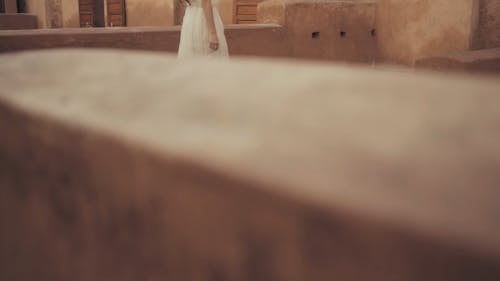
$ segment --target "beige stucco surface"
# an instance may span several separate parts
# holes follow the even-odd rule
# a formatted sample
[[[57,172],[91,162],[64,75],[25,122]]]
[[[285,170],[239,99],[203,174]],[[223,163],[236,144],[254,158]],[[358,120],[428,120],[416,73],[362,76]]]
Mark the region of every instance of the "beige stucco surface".
[[[63,0],[62,2],[62,6],[63,26],[68,28],[73,27],[78,27],[80,26],[79,15],[79,4],[78,0]]]
[[[233,23],[233,5],[235,0],[218,0],[218,11],[222,19],[225,24],[229,24]]]
[[[258,23],[274,23],[284,25],[289,35],[290,44],[293,56],[311,59],[323,59],[343,61],[358,61],[369,62],[375,60],[377,52],[376,39],[372,32],[375,28],[376,1],[335,1],[323,0],[307,1],[285,0],[276,0],[260,3],[258,10]]]
[[[171,0],[126,0],[126,6],[127,26],[160,26],[173,25],[174,21],[174,2]]]
[[[472,35],[474,23],[474,5],[476,0],[404,0],[378,0],[377,14],[378,44],[382,59],[410,64],[413,64],[417,58],[455,51],[468,50],[471,46]]]
[[[38,25],[41,29],[46,27],[46,16],[45,1],[37,0],[26,0],[26,7],[29,13],[36,14],[38,18]]]

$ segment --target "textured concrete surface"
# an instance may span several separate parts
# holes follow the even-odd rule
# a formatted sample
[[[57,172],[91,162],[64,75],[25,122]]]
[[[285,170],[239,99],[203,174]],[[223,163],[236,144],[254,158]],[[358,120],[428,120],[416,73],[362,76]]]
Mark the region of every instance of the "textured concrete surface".
[[[90,47],[128,49],[138,49],[143,50],[177,52],[181,27],[145,27],[123,28],[99,28],[93,29],[89,28],[81,29],[48,29],[33,31],[0,31],[0,53],[26,50],[67,47]],[[275,25],[229,25],[225,30],[231,55],[279,56],[290,56],[290,49],[286,35],[282,27]]]
[[[391,61],[412,65],[419,58],[439,55],[444,53],[470,50],[473,39],[473,28],[475,24],[474,7],[476,0],[435,0],[431,1],[425,0],[377,0],[377,30],[378,46],[382,60]]]
[[[45,2],[46,12],[46,24],[48,28],[60,28],[64,27],[63,13],[64,13],[63,9],[62,0],[46,0],[40,2]]]
[[[290,39],[291,51],[294,57],[313,59],[319,59],[343,61],[373,62],[377,56],[377,45],[375,25],[376,1],[338,1],[324,0],[308,1],[286,0],[274,0],[261,3],[258,8],[258,23],[274,23],[282,25],[286,28]]]
[[[174,0],[126,0],[127,26],[169,26],[174,25]]]
[[[47,27],[47,21],[46,23],[47,13],[46,8],[45,1],[35,0],[25,0],[25,3],[28,14],[29,13],[37,15],[38,21],[38,27],[43,28]]]
[[[478,72],[500,74],[500,48],[496,48],[492,49],[487,49],[452,53],[444,55],[419,59],[416,63],[416,67],[421,67],[430,68],[436,70]]]
[[[277,63],[266,61],[179,61],[164,54],[88,51],[54,51],[0,55],[0,280],[274,280],[353,280],[376,281],[467,280],[497,281],[500,277],[500,232],[499,212],[500,180],[499,80],[437,74],[388,72],[344,66]]]
[[[79,9],[79,0],[63,0],[61,8],[62,10],[63,23],[63,27],[68,28],[79,28],[80,26]]]

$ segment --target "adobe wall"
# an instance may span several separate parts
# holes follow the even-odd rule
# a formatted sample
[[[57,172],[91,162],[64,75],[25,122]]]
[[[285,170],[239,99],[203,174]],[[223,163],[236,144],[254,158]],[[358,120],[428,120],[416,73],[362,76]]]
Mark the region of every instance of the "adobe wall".
[[[38,22],[38,26],[41,28],[45,28],[47,27],[46,20],[46,8],[45,1],[37,0],[25,0],[26,6],[26,8],[29,13],[37,15]]]
[[[477,0],[435,0],[431,1],[425,0],[377,0],[377,42],[382,60],[393,61],[412,65],[418,58],[442,54],[451,52],[469,50],[472,46],[477,9],[475,7]]]
[[[63,9],[62,4],[63,0],[45,0],[46,10],[46,24],[48,28],[60,28],[64,27],[63,13]]]
[[[307,1],[285,0],[274,0],[261,3],[258,9],[258,23],[275,23],[283,25],[288,32],[293,56],[302,58],[335,60],[340,61],[351,61],[370,62],[375,60],[377,55],[377,46],[375,25],[376,7],[376,1],[333,1],[325,0]]]
[[[383,281],[500,281],[500,225],[498,217],[500,150],[498,80],[466,76],[378,71],[359,67],[242,60],[223,62],[205,60],[180,62],[174,57],[161,54],[87,50],[58,51],[0,55],[0,229],[0,280],[100,281],[146,279],[150,280],[321,281],[344,280]]]
[[[235,0],[218,0],[218,5],[217,5],[219,13],[225,25],[226,24],[232,24],[233,22],[233,5]]]
[[[79,11],[78,0],[25,0],[27,12],[31,14],[35,14],[38,18],[38,26],[41,28],[59,28],[64,27],[68,28],[75,27],[80,27],[79,16],[78,9]]]
[[[68,28],[75,28],[80,27],[79,10],[79,1],[77,0],[63,0],[62,3],[62,11],[63,23],[63,27]]]
[[[180,26],[174,27],[150,27],[116,28],[109,29],[97,28],[55,29],[49,29],[30,31],[0,31],[0,53],[37,49],[69,47],[110,48],[158,51],[177,52],[180,34]],[[287,36],[282,27],[275,25],[233,25],[227,26],[225,31],[228,42],[230,54],[235,55],[274,56],[282,57],[291,55]]]
[[[177,24],[179,23],[183,16],[184,8],[175,7],[175,5],[184,5],[183,1],[173,0],[127,0],[127,26],[167,26]],[[218,10],[222,19],[225,24],[232,24],[233,6],[233,0],[219,0]]]
[[[168,26],[174,24],[174,0],[126,0],[126,6],[127,26]]]

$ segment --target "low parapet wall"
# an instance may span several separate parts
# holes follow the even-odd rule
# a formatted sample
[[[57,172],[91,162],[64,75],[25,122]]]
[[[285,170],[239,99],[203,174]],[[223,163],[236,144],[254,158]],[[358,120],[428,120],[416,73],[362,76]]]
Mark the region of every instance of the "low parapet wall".
[[[177,52],[181,27],[175,27],[144,27],[122,28],[92,28],[58,29],[0,31],[0,53],[27,50],[70,47],[117,48],[122,49],[143,50]],[[231,55],[278,56],[290,56],[290,46],[285,32],[281,26],[273,24],[263,25],[231,25],[226,27],[226,33]]]
[[[500,152],[498,148],[500,118],[498,80],[436,74],[387,72],[353,67],[232,60],[228,62],[206,61],[179,61],[170,56],[147,53],[72,50],[0,55],[0,280],[8,280],[240,280],[259,280],[470,281],[496,281],[500,279],[500,226],[498,215]]]

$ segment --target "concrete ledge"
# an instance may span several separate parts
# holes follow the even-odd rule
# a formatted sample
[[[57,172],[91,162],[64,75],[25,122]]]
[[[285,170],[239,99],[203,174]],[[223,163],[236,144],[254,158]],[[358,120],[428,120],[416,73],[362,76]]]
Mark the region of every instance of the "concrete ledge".
[[[500,279],[500,224],[498,217],[500,149],[498,80],[433,74],[386,72],[350,67],[256,61],[177,61],[174,57],[159,54],[93,50],[57,51],[0,55],[0,279],[5,280],[190,280],[312,280],[417,281],[467,280],[496,281]]]
[[[138,27],[116,28],[85,28],[63,29],[50,29],[15,31],[0,31],[0,53],[27,50],[52,48],[71,47],[112,48],[140,50],[177,52],[180,33],[180,26],[173,27]],[[226,33],[231,55],[280,56],[289,56],[289,43],[282,27],[274,24],[265,24],[263,25],[230,25],[226,27]]]
[[[489,49],[470,51],[452,53],[447,55],[424,58],[417,60],[416,65],[417,67],[428,68],[438,70],[444,70],[465,71],[472,72],[495,73],[500,73],[500,48],[496,48],[494,49]]]
[[[8,30],[31,29],[37,29],[38,25],[37,16],[29,14],[0,14],[0,30]]]

